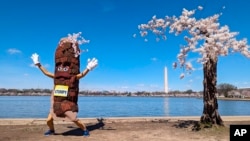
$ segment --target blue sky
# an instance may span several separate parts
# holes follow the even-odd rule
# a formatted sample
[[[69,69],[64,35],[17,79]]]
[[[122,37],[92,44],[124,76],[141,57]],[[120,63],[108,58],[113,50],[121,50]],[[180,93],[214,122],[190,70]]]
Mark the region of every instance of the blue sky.
[[[35,52],[39,54],[41,64],[47,68],[50,72],[54,72],[54,55],[59,39],[70,33],[82,32],[82,36],[91,42],[81,46],[80,49],[88,49],[89,51],[81,54],[81,72],[86,68],[86,63],[88,58],[96,57],[99,61],[97,68],[92,71],[80,81],[80,90],[104,90],[127,91],[163,91],[163,72],[164,66],[168,66],[169,90],[183,90],[192,89],[196,91],[203,90],[202,82],[203,80],[202,66],[199,64],[192,64],[197,69],[190,75],[181,80],[179,76],[182,71],[181,69],[173,69],[172,64],[176,59],[180,45],[186,45],[182,35],[178,36],[171,35],[167,35],[168,40],[164,41],[156,42],[154,35],[149,35],[147,43],[139,35],[138,24],[146,23],[154,14],[158,17],[170,16],[174,15],[179,16],[184,8],[191,10],[201,6],[205,7],[202,12],[198,12],[196,17],[200,18],[223,12],[223,14],[220,18],[221,25],[228,25],[231,31],[235,31],[240,33],[237,38],[250,38],[250,16],[247,14],[250,13],[250,5],[248,1],[230,0],[2,0],[0,3],[0,49],[0,79],[0,88],[15,88],[19,89],[30,88],[46,88],[51,89],[53,86],[53,80],[45,76],[39,70],[31,65],[32,63],[30,56]],[[236,53],[225,57],[220,57],[218,63],[218,71],[217,84],[224,83],[229,83],[239,87],[250,87],[250,59]],[[196,54],[190,54],[188,59],[192,61],[199,56]],[[132,34],[138,34],[135,39]],[[222,9],[223,5],[227,8]]]

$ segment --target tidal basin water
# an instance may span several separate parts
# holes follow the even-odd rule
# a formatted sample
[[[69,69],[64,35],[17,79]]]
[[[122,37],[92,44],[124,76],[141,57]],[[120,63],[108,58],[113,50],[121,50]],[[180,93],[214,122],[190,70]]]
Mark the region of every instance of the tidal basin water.
[[[81,118],[114,117],[150,117],[183,116],[201,116],[203,109],[203,98],[194,98],[172,97],[107,97],[96,97],[80,96],[78,102],[79,108],[79,112],[78,117]],[[50,105],[50,96],[0,96],[0,118],[46,118],[49,111]],[[250,115],[250,101],[238,101],[218,100],[219,107],[219,111],[220,115],[225,116],[237,116]]]

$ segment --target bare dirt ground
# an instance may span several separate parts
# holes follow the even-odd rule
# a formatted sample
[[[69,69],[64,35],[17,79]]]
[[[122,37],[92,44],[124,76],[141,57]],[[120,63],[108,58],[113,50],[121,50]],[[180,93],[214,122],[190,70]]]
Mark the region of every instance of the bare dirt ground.
[[[96,121],[87,122],[87,126],[90,131],[90,137],[83,137],[81,130],[77,126],[72,123],[55,123],[56,134],[49,136],[44,136],[43,133],[48,129],[44,120],[42,124],[20,124],[16,125],[10,124],[0,124],[0,141],[84,141],[139,141],[203,141],[229,141],[229,128],[230,124],[250,124],[250,120],[238,121],[224,121],[225,126],[223,127],[206,128],[199,131],[194,131],[192,130],[194,126],[199,120],[179,120],[163,119],[137,120],[122,121],[120,120],[105,120],[105,118],[102,122],[95,120]],[[6,123],[4,120],[2,123]]]

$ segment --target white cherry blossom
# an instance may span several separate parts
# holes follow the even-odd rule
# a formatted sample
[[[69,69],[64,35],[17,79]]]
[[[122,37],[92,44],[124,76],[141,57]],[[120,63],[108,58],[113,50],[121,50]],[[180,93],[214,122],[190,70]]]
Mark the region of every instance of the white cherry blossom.
[[[178,64],[177,66],[177,62],[173,63],[173,67],[175,68],[179,66],[185,70],[193,70],[191,62],[186,62],[186,57],[189,52],[196,52],[200,54],[200,58],[197,58],[197,62],[204,64],[208,60],[208,56],[214,57],[221,56],[225,56],[233,52],[238,52],[246,56],[246,57],[250,57],[249,45],[247,45],[247,39],[236,40],[236,36],[240,33],[236,32],[231,32],[227,25],[221,26],[219,22],[219,18],[222,14],[215,14],[212,16],[206,18],[198,19],[194,17],[196,10],[188,10],[184,8],[181,15],[179,17],[173,16],[171,17],[167,16],[164,18],[158,18],[154,15],[152,18],[147,24],[142,24],[138,26],[140,33],[142,37],[146,37],[150,31],[157,36],[155,41],[159,41],[161,39],[167,39],[166,31],[169,30],[169,33],[174,33],[172,34],[178,35],[185,31],[189,34],[183,37],[187,43],[186,46],[181,48],[179,53],[177,56]],[[204,8],[200,6],[197,9],[202,10]],[[180,78],[182,78],[186,75],[181,74]]]
[[[60,41],[60,44],[64,42],[70,42],[74,45],[72,45],[73,49],[74,47],[75,57],[78,57],[80,55],[80,51],[77,50],[77,43],[80,47],[80,45],[85,44],[90,42],[90,41],[85,39],[80,35],[83,33],[79,32],[78,33],[68,34],[68,36],[64,38],[63,37]],[[88,52],[88,50],[84,50],[81,52]]]

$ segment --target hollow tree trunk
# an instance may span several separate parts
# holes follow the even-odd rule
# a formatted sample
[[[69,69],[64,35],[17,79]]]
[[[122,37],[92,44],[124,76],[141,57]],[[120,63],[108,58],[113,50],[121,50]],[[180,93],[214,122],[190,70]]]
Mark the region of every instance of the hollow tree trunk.
[[[223,125],[223,122],[218,111],[218,104],[216,96],[217,91],[216,87],[217,79],[217,59],[219,58],[215,57],[209,56],[209,60],[203,65],[204,76],[203,85],[204,89],[203,94],[203,99],[204,105],[203,114],[200,119],[201,123],[208,123],[220,125]]]

